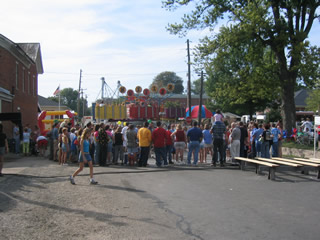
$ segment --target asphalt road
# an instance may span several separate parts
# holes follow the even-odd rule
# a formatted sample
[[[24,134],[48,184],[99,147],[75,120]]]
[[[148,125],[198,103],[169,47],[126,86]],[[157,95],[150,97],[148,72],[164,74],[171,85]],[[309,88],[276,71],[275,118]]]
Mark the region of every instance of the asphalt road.
[[[220,240],[229,239],[282,239],[299,240],[319,239],[320,199],[320,183],[314,171],[308,176],[292,172],[278,173],[276,182],[268,180],[266,175],[256,175],[253,170],[242,171],[231,167],[213,169],[208,165],[196,167],[180,166],[159,169],[152,166],[145,168],[133,168],[117,166],[95,168],[95,179],[100,182],[97,186],[90,185],[87,167],[76,179],[76,185],[71,185],[67,178],[76,169],[76,165],[62,166],[42,158],[11,159],[7,162],[4,170],[5,176],[0,179],[0,239],[216,239]]]

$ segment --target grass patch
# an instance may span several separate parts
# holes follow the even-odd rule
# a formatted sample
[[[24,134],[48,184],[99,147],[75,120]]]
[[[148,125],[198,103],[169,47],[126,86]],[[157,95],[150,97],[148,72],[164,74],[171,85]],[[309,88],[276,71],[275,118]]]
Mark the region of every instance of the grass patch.
[[[314,148],[313,143],[312,145],[308,145],[298,144],[292,141],[286,142],[285,141],[282,143],[282,147],[291,148],[301,149],[306,150],[313,150]]]

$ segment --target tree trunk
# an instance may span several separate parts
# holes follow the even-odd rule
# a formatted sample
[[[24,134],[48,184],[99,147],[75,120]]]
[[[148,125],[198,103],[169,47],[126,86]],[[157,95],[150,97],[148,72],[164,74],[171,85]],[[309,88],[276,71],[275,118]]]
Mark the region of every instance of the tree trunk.
[[[282,93],[281,99],[282,97],[281,110],[281,114],[283,122],[283,126],[286,131],[287,129],[287,136],[289,136],[292,134],[292,130],[295,126],[296,120],[296,111],[294,97],[295,91],[294,93],[295,83],[295,78],[293,78],[287,71],[286,75],[286,79],[282,79]]]

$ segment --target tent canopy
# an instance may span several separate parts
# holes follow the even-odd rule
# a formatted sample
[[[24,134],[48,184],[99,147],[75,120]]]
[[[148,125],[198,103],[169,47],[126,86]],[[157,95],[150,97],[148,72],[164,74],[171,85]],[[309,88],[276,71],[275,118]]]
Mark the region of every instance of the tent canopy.
[[[199,110],[199,105],[196,105],[191,107],[191,117],[190,114],[189,108],[186,109],[186,117],[190,117],[196,119],[198,118]],[[213,115],[206,107],[205,105],[202,105],[201,112],[201,118],[211,118]]]

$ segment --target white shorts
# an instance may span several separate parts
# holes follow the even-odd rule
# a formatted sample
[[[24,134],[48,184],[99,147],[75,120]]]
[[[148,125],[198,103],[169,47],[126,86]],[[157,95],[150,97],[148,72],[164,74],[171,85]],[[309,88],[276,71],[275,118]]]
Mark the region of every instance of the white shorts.
[[[175,141],[174,146],[176,150],[181,150],[185,149],[186,145],[185,142],[176,142]]]

